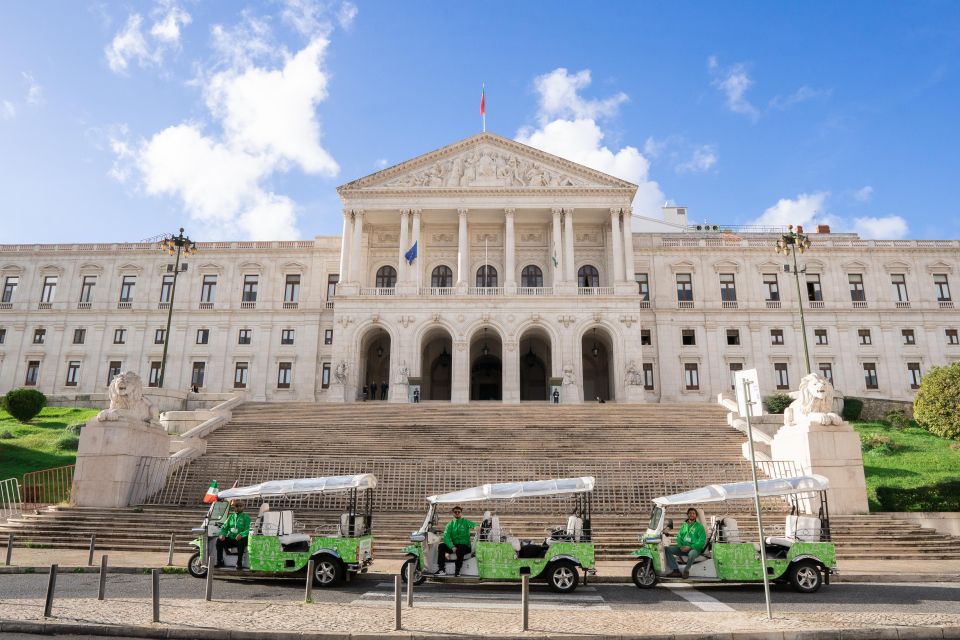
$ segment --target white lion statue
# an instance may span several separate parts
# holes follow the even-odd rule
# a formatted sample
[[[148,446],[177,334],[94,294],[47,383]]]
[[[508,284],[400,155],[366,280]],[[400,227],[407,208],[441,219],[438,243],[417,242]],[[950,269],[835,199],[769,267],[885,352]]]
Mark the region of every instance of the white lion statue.
[[[811,373],[801,379],[797,397],[784,412],[784,426],[790,426],[800,424],[814,424],[831,425],[840,424],[844,421],[840,416],[832,411],[834,391],[833,386],[825,377],[818,373]]]
[[[125,420],[132,422],[142,422],[151,423],[156,421],[158,416],[151,404],[143,395],[143,387],[141,379],[136,373],[128,371],[115,376],[109,385],[110,408],[102,411],[97,416],[97,421],[108,422]]]

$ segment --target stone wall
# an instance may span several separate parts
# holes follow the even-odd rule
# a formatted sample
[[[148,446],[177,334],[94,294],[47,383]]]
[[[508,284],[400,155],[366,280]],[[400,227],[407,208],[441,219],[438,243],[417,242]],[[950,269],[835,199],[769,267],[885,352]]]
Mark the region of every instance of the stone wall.
[[[860,418],[862,420],[883,420],[886,414],[891,411],[898,410],[903,410],[908,418],[913,418],[913,403],[909,401],[872,398],[862,398],[855,398],[863,401],[863,409]]]

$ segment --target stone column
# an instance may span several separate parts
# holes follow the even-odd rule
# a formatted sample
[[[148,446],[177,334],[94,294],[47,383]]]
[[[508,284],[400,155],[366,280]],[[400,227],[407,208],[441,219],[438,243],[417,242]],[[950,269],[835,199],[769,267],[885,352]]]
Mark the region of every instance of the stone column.
[[[563,281],[563,257],[561,229],[561,219],[562,209],[558,208],[552,208],[552,240],[553,254],[551,257],[551,264],[554,264],[552,285],[556,287],[559,283]]]
[[[420,244],[421,209],[413,209],[409,211],[412,213],[412,239],[411,246],[417,244],[417,257],[414,262],[410,267],[408,271],[412,284],[418,288],[420,285],[420,280],[418,276],[420,272],[420,264],[422,253],[422,247]]]
[[[458,404],[470,402],[470,355],[469,342],[465,339],[455,339],[452,344],[451,403]]]
[[[409,248],[408,243],[408,230],[409,224],[408,219],[409,209],[401,209],[400,214],[400,228],[398,254],[398,284],[406,283],[408,269],[405,254]]]
[[[612,270],[613,276],[610,283],[611,287],[623,279],[624,268],[623,261],[623,247],[620,228],[620,213],[619,208],[610,208],[610,218],[612,234],[612,245],[611,249],[612,257]]]
[[[632,210],[629,206],[622,209],[623,225],[624,263],[624,273],[625,281],[631,284],[635,283],[635,271],[633,241],[632,226]],[[636,292],[636,287],[633,288]]]
[[[352,240],[352,226],[351,211],[344,208],[343,215],[343,227],[339,273],[339,277],[340,281],[345,282],[349,280],[351,264],[350,260]]]
[[[503,342],[502,349],[502,375],[501,379],[502,389],[502,402],[506,404],[518,404],[520,401],[520,373],[519,371],[520,365],[519,341],[512,339],[508,339]]]
[[[516,266],[514,227],[514,217],[515,211],[512,207],[505,210],[505,220],[506,224],[505,231],[505,286],[507,294],[516,292],[515,264]]]
[[[362,258],[361,245],[363,230],[363,220],[364,214],[363,210],[358,209],[353,211],[354,217],[354,226],[352,239],[353,243],[351,258],[350,281],[360,286],[360,273]]]
[[[577,284],[576,279],[576,273],[574,253],[573,218],[573,209],[564,209],[564,264],[565,276],[564,280],[568,283]]]
[[[468,209],[464,208],[458,208],[458,215],[459,224],[457,269],[456,280],[456,287],[461,288],[466,287],[468,283],[467,274],[469,267],[469,244],[468,223],[467,219]]]

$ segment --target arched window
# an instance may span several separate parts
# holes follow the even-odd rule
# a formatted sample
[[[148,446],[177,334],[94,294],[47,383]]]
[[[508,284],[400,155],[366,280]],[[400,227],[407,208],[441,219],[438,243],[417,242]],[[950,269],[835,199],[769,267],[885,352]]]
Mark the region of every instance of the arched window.
[[[431,277],[431,286],[436,288],[441,287],[452,287],[452,272],[451,268],[445,265],[440,265],[433,269]]]
[[[583,265],[578,272],[578,286],[582,288],[587,287],[599,287],[599,274],[597,268],[591,265]]]
[[[376,274],[376,288],[393,288],[396,286],[397,274],[396,269],[391,266],[387,265],[381,267]]]
[[[476,276],[476,287],[497,287],[498,274],[496,269],[489,265],[484,265],[478,269]]]
[[[524,267],[521,273],[521,286],[526,287],[543,287],[543,276],[542,271],[537,265],[529,265]]]

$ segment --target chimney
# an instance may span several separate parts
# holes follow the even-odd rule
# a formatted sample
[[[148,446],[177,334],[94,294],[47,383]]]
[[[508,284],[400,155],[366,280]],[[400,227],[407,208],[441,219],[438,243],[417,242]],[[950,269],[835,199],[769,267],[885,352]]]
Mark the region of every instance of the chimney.
[[[669,206],[662,207],[665,222],[679,225],[684,227],[688,225],[687,207]]]
[[[817,225],[817,233],[820,234],[829,234],[831,233],[830,226],[825,224],[821,224]]]

